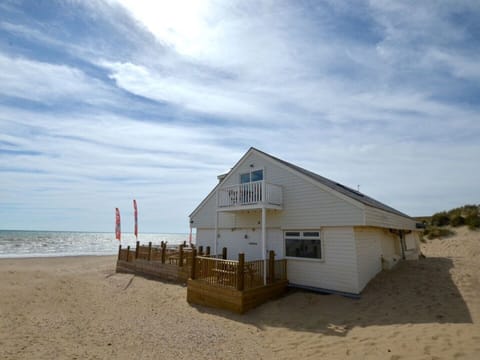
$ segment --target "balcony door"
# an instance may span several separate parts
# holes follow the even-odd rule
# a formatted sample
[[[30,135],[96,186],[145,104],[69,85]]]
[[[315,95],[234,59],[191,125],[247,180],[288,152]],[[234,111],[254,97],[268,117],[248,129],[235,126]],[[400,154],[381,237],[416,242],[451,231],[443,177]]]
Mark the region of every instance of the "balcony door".
[[[240,174],[240,200],[242,204],[250,204],[257,203],[262,201],[262,185],[261,181],[263,180],[263,168],[258,170],[252,170],[249,172]]]

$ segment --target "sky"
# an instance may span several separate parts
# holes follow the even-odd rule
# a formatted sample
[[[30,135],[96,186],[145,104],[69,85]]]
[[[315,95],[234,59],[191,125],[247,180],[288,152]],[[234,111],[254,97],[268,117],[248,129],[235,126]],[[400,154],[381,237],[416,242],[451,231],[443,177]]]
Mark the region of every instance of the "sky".
[[[474,1],[242,1],[155,1],[123,0],[0,1],[0,229],[114,231],[115,207],[121,208],[123,232],[133,231],[133,198],[138,202],[140,232],[188,232],[188,216],[217,183],[217,175],[227,172],[251,146],[360,191],[412,216],[426,215],[466,204],[480,204],[480,2]]]

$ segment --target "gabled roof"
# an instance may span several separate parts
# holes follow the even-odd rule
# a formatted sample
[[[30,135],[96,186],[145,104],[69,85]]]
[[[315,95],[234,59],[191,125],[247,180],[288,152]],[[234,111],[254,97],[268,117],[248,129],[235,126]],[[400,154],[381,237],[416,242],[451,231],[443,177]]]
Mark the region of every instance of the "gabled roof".
[[[413,218],[391,207],[346,186],[326,178],[310,171],[264,152],[253,147],[251,147],[239,161],[234,166],[225,176],[228,176],[243,159],[252,151],[258,152],[264,156],[282,164],[290,169],[303,175],[339,193],[365,205],[384,211],[414,220]],[[197,207],[190,215],[191,217],[215,191],[221,184],[221,182],[219,182],[210,193]]]
[[[288,167],[320,183],[342,194],[366,205],[372,207],[388,212],[401,216],[409,218],[413,220],[411,217],[395,209],[361,193],[362,192],[357,191],[339,183],[333,181],[317,174],[271,155],[255,148],[251,147],[250,150],[254,150],[274,160],[279,162]]]

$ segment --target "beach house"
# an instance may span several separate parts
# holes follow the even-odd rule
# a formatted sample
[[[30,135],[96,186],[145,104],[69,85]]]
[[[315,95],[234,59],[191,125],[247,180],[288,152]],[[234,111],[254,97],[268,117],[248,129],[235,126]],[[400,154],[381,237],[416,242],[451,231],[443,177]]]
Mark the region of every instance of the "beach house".
[[[276,259],[287,259],[287,278],[290,285],[321,290],[351,294],[359,294],[373,277],[383,269],[390,268],[403,259],[419,259],[419,231],[413,218],[362,193],[254,148],[250,148],[228,173],[218,176],[219,182],[190,215],[190,225],[196,229],[196,246],[210,247],[213,253],[219,253],[223,247],[228,248],[228,257],[236,258],[238,253],[244,253],[246,260],[266,259],[269,252],[274,250]]]

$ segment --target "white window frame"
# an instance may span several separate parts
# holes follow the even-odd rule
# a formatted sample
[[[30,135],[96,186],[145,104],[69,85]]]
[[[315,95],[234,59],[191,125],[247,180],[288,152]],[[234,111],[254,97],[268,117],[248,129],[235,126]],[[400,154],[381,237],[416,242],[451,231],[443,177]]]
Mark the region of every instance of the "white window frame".
[[[283,230],[283,241],[285,257],[287,259],[306,261],[321,262],[325,262],[324,242],[324,238],[321,229],[300,229],[302,230],[294,229]],[[298,236],[299,240],[320,240],[320,247],[321,257],[319,258],[300,257],[290,256],[287,255],[286,243],[287,237],[291,238],[295,237],[291,235],[287,236],[287,233],[297,232],[301,234]],[[304,233],[311,233],[313,232],[317,232],[319,236],[304,236]]]

